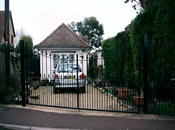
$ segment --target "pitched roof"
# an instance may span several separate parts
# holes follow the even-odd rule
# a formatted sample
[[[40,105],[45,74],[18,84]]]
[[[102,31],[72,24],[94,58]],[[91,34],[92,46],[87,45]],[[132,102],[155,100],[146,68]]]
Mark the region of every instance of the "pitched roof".
[[[42,42],[35,46],[35,48],[88,48],[91,46],[89,46],[87,41],[85,41],[82,39],[80,37],[70,30],[68,26],[67,27],[64,23],[62,24],[52,33],[44,40]]]
[[[0,25],[0,42],[4,36],[5,22],[5,11],[0,11],[0,22],[1,20]],[[15,32],[12,18],[11,11],[9,11],[10,18],[12,25],[12,27],[14,35],[15,37]]]

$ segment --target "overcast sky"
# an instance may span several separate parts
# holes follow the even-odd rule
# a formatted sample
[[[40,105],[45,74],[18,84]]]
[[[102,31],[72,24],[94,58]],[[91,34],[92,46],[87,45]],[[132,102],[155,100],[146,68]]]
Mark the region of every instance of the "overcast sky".
[[[63,23],[68,24],[72,22],[72,21],[76,22],[81,21],[86,17],[95,16],[100,23],[104,26],[104,34],[103,38],[106,39],[115,36],[118,32],[123,31],[126,26],[136,17],[136,13],[133,8],[131,4],[124,4],[124,0],[10,0],[10,10],[12,11],[12,15],[15,28],[15,31],[22,29],[28,34],[32,36],[34,44],[35,45],[39,43],[43,40],[59,26]],[[4,9],[4,0],[0,0],[0,10]]]

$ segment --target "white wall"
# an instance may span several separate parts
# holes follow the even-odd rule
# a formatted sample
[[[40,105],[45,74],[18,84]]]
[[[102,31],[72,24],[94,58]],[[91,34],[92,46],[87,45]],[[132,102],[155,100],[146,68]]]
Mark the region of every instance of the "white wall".
[[[40,52],[40,69],[41,79],[47,79],[45,78],[49,79],[52,79],[53,77],[53,54],[51,54],[51,51],[42,51],[44,52]]]
[[[97,56],[97,66],[98,66],[102,65],[104,68],[104,60],[102,56],[102,51],[98,51],[96,52]]]
[[[53,50],[42,50],[44,51],[40,51],[40,69],[41,79],[46,79],[46,78],[50,80],[54,79],[53,78],[54,64],[54,57],[53,57],[55,53],[54,52]],[[75,61],[74,62],[76,65],[76,59],[77,61],[76,57],[77,57],[76,55],[78,54],[78,63],[86,76],[87,74],[87,63],[88,63],[86,58],[88,53],[87,51],[83,52],[81,50],[77,50],[76,52],[75,50],[74,57]],[[64,55],[65,53],[67,51],[64,51]],[[62,54],[61,51],[60,54]],[[83,60],[82,58],[83,55]]]
[[[76,54],[78,54],[78,63],[86,76],[87,74],[87,65],[88,61],[87,63],[87,57],[86,59],[88,52],[86,51],[87,52],[77,51]],[[83,59],[82,57],[83,55]]]

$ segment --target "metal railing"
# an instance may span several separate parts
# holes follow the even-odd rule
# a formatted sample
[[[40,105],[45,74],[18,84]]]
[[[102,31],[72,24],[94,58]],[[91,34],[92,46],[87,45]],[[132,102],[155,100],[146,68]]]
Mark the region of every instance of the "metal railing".
[[[8,50],[7,47],[5,44],[1,44],[0,47],[0,62],[1,60],[0,69],[0,102],[3,103],[19,103],[21,102],[20,91],[20,67],[19,62],[20,64],[19,55],[14,51],[13,47],[10,46]],[[6,55],[7,51],[9,51],[8,53],[10,54],[9,59],[10,60],[5,60],[7,59]],[[9,69],[10,74],[7,74],[7,69]],[[9,64],[8,66],[5,64]]]
[[[28,76],[29,83],[28,87],[29,91],[27,98],[29,104],[42,105],[47,106],[68,108],[77,109],[93,110],[104,111],[112,111],[138,113],[140,109],[139,104],[135,104],[133,97],[137,94],[137,89],[133,89],[118,85],[115,80],[110,80],[104,79],[103,69],[103,65],[100,64],[97,68],[98,68],[96,72],[91,72],[95,70],[93,66],[89,66],[90,62],[92,62],[89,57],[81,59],[79,55],[75,55],[75,58],[72,63],[67,62],[67,58],[64,63],[64,57],[62,63],[57,64],[55,68],[53,54],[49,54],[41,52],[41,53],[38,52],[34,62],[31,60],[26,61],[33,67],[36,62],[37,57],[39,65],[37,69],[40,69],[40,75],[36,74],[34,70],[29,69]]]
[[[113,111],[122,112],[139,113],[142,111],[148,113],[162,114],[171,115],[175,114],[174,108],[175,103],[173,102],[174,92],[173,88],[174,84],[173,76],[171,79],[172,81],[166,83],[168,89],[162,89],[170,96],[165,96],[167,94],[162,94],[165,98],[161,98],[161,91],[158,91],[157,87],[149,77],[148,82],[147,93],[145,93],[143,80],[138,80],[132,81],[135,83],[129,85],[125,83],[125,79],[121,79],[111,78],[110,79],[111,75],[115,76],[116,68],[112,64],[110,71],[112,72],[108,72],[104,66],[105,60],[103,57],[97,57],[91,54],[91,55],[81,59],[79,55],[75,55],[73,61],[71,64],[75,64],[80,67],[85,74],[85,90],[80,87],[82,82],[75,82],[81,84],[74,84],[75,80],[73,79],[77,76],[67,76],[66,79],[59,79],[63,81],[61,86],[61,82],[56,83],[58,90],[55,90],[54,85],[56,81],[54,78],[56,73],[59,78],[64,76],[64,74],[61,75],[60,72],[56,72],[60,64],[64,64],[65,68],[69,65],[68,59],[62,59],[62,63],[57,64],[55,69],[54,60],[54,54],[50,54],[40,51],[42,52],[37,52],[33,60],[31,59],[26,61],[28,65],[33,66],[37,66],[37,69],[35,67],[35,70],[30,67],[28,69],[28,86],[26,87],[28,92],[27,100],[29,104],[42,105],[47,106],[68,108],[77,109],[93,110],[102,111]],[[143,78],[141,70],[139,69],[140,74],[141,78]],[[71,84],[67,84],[67,80],[69,80]],[[145,98],[147,98],[147,102],[145,105]],[[143,69],[143,63],[140,63]],[[34,72],[37,70],[41,70],[39,72]],[[115,58],[112,60],[116,60]],[[148,74],[149,76],[149,69]]]
[[[164,83],[162,78],[161,80],[158,75],[153,75],[150,78],[150,67],[148,63],[148,85],[146,95],[144,92],[143,78],[141,69],[140,68],[138,81],[133,79],[134,83],[129,84],[125,83],[126,79],[121,78],[117,79],[115,64],[110,65],[110,68],[105,65],[106,60],[111,57],[98,57],[94,54],[88,55],[86,58],[76,54],[70,58],[68,56],[55,60],[54,54],[42,52],[35,52],[32,58],[21,57],[21,62],[20,59],[20,54],[13,51],[10,52],[10,62],[11,70],[9,86],[6,85],[5,52],[7,51],[4,46],[0,46],[0,62],[1,60],[0,69],[0,102],[7,103],[23,103],[24,106],[27,103],[37,105],[66,108],[87,110],[108,111],[127,112],[134,113],[145,112],[145,107],[147,113],[171,115],[175,115],[175,101],[174,103],[175,95],[175,82],[174,78],[175,74],[173,70],[167,72],[167,77],[165,74]],[[68,72],[64,71],[57,71],[62,64],[63,68],[69,70]],[[143,63],[139,61],[139,66],[143,68]],[[147,104],[144,103],[144,98],[147,98]],[[112,58],[113,62],[116,63],[116,59]],[[158,81],[162,82],[164,84],[160,84]],[[150,63],[149,57],[147,62]],[[73,67],[76,71],[74,73]],[[23,91],[21,90],[23,85]],[[57,61],[61,60],[61,62]]]

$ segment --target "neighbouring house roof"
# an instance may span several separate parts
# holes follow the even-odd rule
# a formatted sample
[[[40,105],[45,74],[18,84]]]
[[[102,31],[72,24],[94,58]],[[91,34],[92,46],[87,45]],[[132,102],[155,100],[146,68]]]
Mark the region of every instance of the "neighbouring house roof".
[[[102,52],[102,47],[100,45],[98,48],[94,46],[92,46],[91,49],[90,54],[97,53],[98,52]]]
[[[42,42],[35,46],[35,48],[41,49],[44,48],[89,48],[90,46],[88,45],[88,41],[87,37],[83,37],[83,38],[80,37],[69,29],[69,27],[63,23],[64,24],[62,24],[52,33],[45,39]]]
[[[5,11],[0,11],[0,22],[1,20],[0,25],[0,42],[1,42],[4,36],[4,33],[5,29],[4,31],[5,27]],[[10,19],[12,24],[12,28],[14,36],[15,38],[15,31],[12,17],[11,11],[9,11]]]

